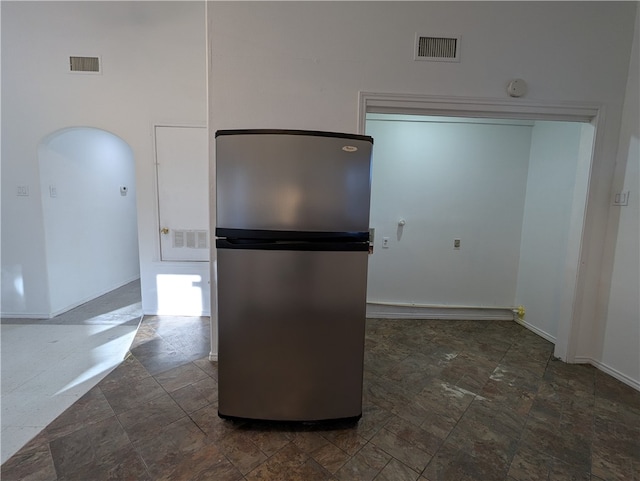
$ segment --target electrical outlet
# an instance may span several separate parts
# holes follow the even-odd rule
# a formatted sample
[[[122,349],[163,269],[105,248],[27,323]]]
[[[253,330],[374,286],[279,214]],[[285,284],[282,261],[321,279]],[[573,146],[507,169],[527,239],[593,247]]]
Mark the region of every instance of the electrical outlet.
[[[629,191],[625,191],[623,192],[615,193],[613,205],[618,206],[628,206],[629,196]]]
[[[383,237],[382,247],[385,248],[389,248],[389,237]]]
[[[461,240],[459,239],[454,239],[454,244],[453,242],[454,248],[455,250],[459,250],[461,246]]]

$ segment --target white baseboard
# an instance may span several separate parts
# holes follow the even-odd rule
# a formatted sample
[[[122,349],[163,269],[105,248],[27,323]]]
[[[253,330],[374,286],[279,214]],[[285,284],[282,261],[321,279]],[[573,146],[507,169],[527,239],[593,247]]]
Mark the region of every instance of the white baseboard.
[[[554,344],[556,343],[556,337],[536,327],[522,319],[521,319],[516,316],[514,320],[519,324],[531,331],[550,342]]]
[[[9,312],[0,312],[0,318],[5,319],[30,319],[37,320],[48,319],[51,317],[49,313],[29,312],[31,313],[17,312],[19,313]]]
[[[213,362],[217,362],[218,360],[218,354],[211,351],[208,357],[209,361]]]
[[[0,318],[31,319],[50,319],[64,313],[81,305],[91,301],[114,290],[124,286],[140,278],[138,274],[135,277],[120,282],[114,286],[104,289],[87,297],[87,298],[75,302],[61,309],[57,309],[56,311],[44,313],[38,312],[32,312],[28,313],[22,312],[17,313],[7,312],[0,312]]]
[[[404,319],[447,320],[513,320],[514,316],[512,310],[508,308],[495,308],[461,307],[457,306],[453,307],[441,306],[436,307],[420,306],[386,305],[381,304],[367,303],[366,312],[366,318]]]
[[[609,375],[633,388],[638,391],[640,391],[640,381],[633,379],[627,375],[605,364],[600,361],[584,356],[575,356],[575,363],[590,364]]]
[[[93,294],[82,300],[73,303],[61,309],[59,309],[51,313],[49,317],[52,318],[93,300],[106,294],[114,290],[124,286],[136,280],[140,279],[139,274],[129,279],[122,281],[115,285],[99,291]]]

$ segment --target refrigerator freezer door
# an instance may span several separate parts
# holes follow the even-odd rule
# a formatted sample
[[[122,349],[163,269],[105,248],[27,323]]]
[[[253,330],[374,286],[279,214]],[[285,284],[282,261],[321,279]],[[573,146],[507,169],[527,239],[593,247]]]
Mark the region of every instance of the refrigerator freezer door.
[[[312,421],[360,417],[362,410],[362,393],[367,261],[367,252],[255,250],[218,249],[218,278],[225,280],[219,284],[219,412],[221,416],[284,421]]]
[[[328,135],[291,133],[272,131],[219,131],[216,135],[217,228],[238,229],[300,231],[363,232],[369,229],[370,174],[372,141],[369,137]]]

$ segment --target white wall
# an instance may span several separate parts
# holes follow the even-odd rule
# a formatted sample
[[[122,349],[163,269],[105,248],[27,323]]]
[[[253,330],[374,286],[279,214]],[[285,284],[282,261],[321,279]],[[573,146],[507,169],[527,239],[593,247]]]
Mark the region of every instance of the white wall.
[[[583,125],[579,123],[538,121],[533,128],[522,230],[522,238],[515,303],[526,308],[525,324],[549,340],[555,340],[563,303],[565,298],[564,282],[572,221],[574,191],[579,165],[588,169],[591,158],[591,150],[586,158],[580,158]],[[581,200],[582,212],[586,201],[584,195]]]
[[[580,323],[574,327],[579,341],[575,349],[575,356],[593,357],[593,340],[588,333],[597,331],[602,320],[597,314],[607,304],[608,294],[601,297],[602,273],[608,271],[615,245],[605,246],[605,235],[625,91],[637,2],[240,2],[212,2],[208,10],[210,57],[209,98],[211,128],[300,128],[354,132],[358,124],[358,91],[407,93],[508,100],[504,87],[516,76],[526,80],[530,88],[526,98],[510,100],[514,103],[582,102],[601,106],[603,120],[597,135],[596,152],[590,182],[581,264],[580,293],[576,310]],[[460,63],[413,62],[413,45],[415,34],[462,35]]]
[[[525,305],[527,312],[524,322],[531,329],[554,342],[559,321],[566,314],[566,299],[571,300],[576,261],[569,253],[577,250],[582,224],[593,141],[593,126],[586,124],[565,122],[492,120],[379,114],[367,114],[367,133],[375,138],[373,167],[371,226],[376,228],[375,247],[369,263],[369,316],[470,316],[483,318],[510,315],[500,312],[454,309],[445,311],[438,306],[496,307]],[[461,250],[453,249],[453,238],[462,239]],[[389,237],[389,248],[382,248],[383,237]],[[404,227],[397,226],[400,218],[407,220]]]
[[[54,315],[69,309],[138,278],[139,274],[136,203],[135,166],[132,150],[124,141],[110,133],[97,129],[73,128],[52,134],[39,148],[40,184],[42,195],[48,280],[50,287],[50,309]],[[127,187],[126,195],[122,195],[120,187]]]
[[[615,254],[610,285],[603,278],[603,288],[610,291],[608,307],[603,319],[600,330],[592,334],[594,346],[592,359],[604,370],[613,374],[640,390],[640,184],[640,61],[640,11],[636,16],[636,27],[628,79],[617,163],[616,177],[613,182],[612,197],[618,192],[630,192],[629,205],[622,207],[612,206],[609,227],[611,236],[610,241],[615,244]]]
[[[531,142],[532,122],[518,124],[479,122],[472,120],[398,116],[368,115],[366,133],[374,138],[371,218],[370,225],[376,229],[374,251],[369,263],[368,302],[379,301],[436,305],[456,305],[490,307],[513,306],[518,271],[521,229],[527,179],[527,169]],[[454,250],[454,238],[461,239],[461,249]],[[389,248],[382,248],[382,239],[389,236]],[[399,218],[407,220],[404,227],[398,228]]]
[[[159,261],[159,247],[153,140],[153,124],[197,125],[206,122],[206,59],[205,4],[201,2],[3,2],[2,7],[2,310],[29,317],[48,316],[52,311],[48,294],[46,249],[41,194],[38,169],[37,147],[46,136],[63,128],[83,126],[95,127],[114,133],[132,147],[136,165],[139,251],[144,312],[153,313],[157,307],[156,276],[159,272],[197,274],[208,283],[208,268],[200,262],[167,266]],[[103,68],[102,75],[68,74],[68,57],[72,55],[100,55]],[[18,185],[29,185],[29,197],[15,196]],[[207,295],[204,304],[207,310],[209,300]],[[22,286],[22,293],[14,286]]]

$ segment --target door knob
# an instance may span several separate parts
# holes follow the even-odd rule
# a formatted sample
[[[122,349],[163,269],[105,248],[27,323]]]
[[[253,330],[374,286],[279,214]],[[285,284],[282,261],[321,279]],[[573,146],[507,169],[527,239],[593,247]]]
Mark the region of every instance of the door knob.
[[[164,227],[160,229],[160,232],[164,235],[168,234],[169,232],[169,228]]]

